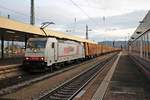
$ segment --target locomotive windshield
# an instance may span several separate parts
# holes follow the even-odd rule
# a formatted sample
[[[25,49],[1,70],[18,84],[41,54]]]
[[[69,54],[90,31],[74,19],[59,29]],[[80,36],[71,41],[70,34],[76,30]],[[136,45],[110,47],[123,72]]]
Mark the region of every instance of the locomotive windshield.
[[[29,40],[28,43],[28,48],[45,48],[47,40]]]

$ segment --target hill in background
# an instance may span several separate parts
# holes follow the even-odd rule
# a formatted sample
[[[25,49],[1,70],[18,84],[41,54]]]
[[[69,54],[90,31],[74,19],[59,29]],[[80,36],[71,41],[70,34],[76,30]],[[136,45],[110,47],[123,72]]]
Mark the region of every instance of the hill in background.
[[[110,46],[117,48],[126,48],[127,46],[128,41],[104,41],[102,42],[98,42],[98,44],[102,44]]]

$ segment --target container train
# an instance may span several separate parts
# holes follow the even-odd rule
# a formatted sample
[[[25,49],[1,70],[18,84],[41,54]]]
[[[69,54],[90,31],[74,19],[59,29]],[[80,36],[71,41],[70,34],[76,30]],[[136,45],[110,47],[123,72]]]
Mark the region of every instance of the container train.
[[[25,52],[25,56],[23,64],[25,67],[29,67],[39,68],[37,69],[41,68],[43,69],[48,67],[49,68],[50,68],[55,65],[60,64],[71,61],[80,60],[82,60],[95,57],[100,55],[103,54],[115,51],[118,49],[115,49],[109,46],[94,44],[96,43],[82,42],[70,40],[60,39],[52,37],[46,37],[44,38],[31,38],[28,40],[28,44]]]

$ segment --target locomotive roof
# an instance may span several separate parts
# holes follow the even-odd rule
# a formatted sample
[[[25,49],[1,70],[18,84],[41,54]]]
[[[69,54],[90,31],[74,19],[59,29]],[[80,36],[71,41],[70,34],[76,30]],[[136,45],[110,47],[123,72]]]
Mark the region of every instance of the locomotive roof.
[[[21,32],[18,34],[16,34],[18,36],[22,34],[28,34],[26,33],[30,34],[35,35],[45,36],[45,35],[41,29],[40,28],[40,27],[35,26],[19,22],[12,20],[2,17],[0,17],[0,29],[3,29],[5,32],[10,30],[13,31]],[[46,29],[44,29],[46,32],[48,36],[50,36],[60,38],[68,39],[77,41],[82,42],[96,43],[93,41],[84,39],[76,36],[65,34],[62,32],[58,32]],[[15,33],[15,32],[13,33],[14,35]]]

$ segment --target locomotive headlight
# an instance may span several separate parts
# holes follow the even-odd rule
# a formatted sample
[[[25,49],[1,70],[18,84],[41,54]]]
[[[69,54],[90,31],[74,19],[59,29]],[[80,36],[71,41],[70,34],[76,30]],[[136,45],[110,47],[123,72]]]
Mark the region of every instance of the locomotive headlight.
[[[29,57],[25,57],[25,60],[29,60]]]
[[[41,57],[42,62],[44,59],[44,57]]]

